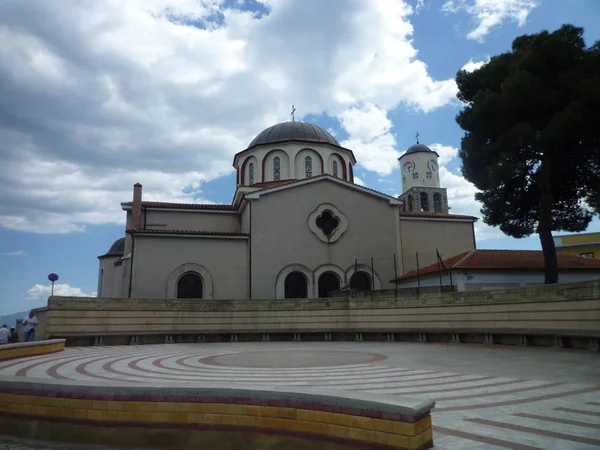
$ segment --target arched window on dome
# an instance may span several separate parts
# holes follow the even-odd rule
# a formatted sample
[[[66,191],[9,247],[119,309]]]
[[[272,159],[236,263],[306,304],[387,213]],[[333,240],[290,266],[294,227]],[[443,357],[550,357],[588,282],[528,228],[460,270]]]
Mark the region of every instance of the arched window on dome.
[[[281,160],[279,156],[275,156],[273,160],[273,180],[277,180],[276,181],[281,179]]]
[[[249,172],[249,185],[253,185],[254,183],[254,164],[250,162],[248,170]]]
[[[421,211],[426,212],[430,211],[429,210],[429,198],[427,193],[425,192],[421,192],[420,195],[420,199]]]
[[[338,163],[337,161],[333,161],[332,166],[332,174],[334,177],[338,177]]]
[[[310,156],[306,156],[305,159],[305,178],[309,178],[312,177],[313,172],[312,169],[312,157]]]

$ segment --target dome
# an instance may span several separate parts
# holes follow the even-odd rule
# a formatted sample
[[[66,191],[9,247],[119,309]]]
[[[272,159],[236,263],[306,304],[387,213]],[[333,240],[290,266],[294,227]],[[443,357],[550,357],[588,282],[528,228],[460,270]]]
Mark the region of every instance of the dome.
[[[424,144],[416,144],[410,147],[409,147],[405,154],[415,153],[420,152],[429,152],[436,153]]]
[[[123,256],[125,247],[125,239],[124,237],[115,241],[111,246],[107,253],[102,256],[103,257],[116,256]]]
[[[315,125],[303,122],[292,121],[280,123],[270,127],[264,130],[255,137],[248,147],[248,149],[261,145],[290,141],[302,141],[307,142],[328,144],[340,147],[339,143],[331,134],[320,127]]]

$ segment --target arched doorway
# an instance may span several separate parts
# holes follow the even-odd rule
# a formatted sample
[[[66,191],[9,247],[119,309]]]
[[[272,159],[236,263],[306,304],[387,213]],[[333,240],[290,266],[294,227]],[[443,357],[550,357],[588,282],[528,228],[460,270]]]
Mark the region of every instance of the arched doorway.
[[[298,271],[293,271],[286,276],[284,283],[284,298],[308,298],[308,281],[305,275]]]
[[[340,279],[335,273],[331,272],[325,272],[321,274],[318,280],[318,294],[319,298],[331,297],[331,293],[340,289]]]
[[[178,281],[177,286],[177,298],[187,299],[199,299],[203,298],[203,282],[200,276],[194,273],[187,273],[182,276]]]
[[[362,271],[360,271],[353,274],[350,279],[350,288],[360,291],[370,291],[372,288],[371,276],[367,273]]]

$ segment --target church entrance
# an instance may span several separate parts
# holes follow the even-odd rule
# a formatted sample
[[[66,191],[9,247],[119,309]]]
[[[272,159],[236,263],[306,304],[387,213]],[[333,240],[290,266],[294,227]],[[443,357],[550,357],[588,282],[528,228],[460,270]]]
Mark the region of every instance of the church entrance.
[[[332,292],[340,290],[340,279],[335,273],[331,272],[325,272],[318,278],[318,294],[319,298],[330,297]]]
[[[285,293],[285,298],[308,298],[308,281],[306,277],[302,272],[294,271],[287,275],[285,279],[284,285]]]
[[[350,280],[350,288],[360,291],[370,291],[372,288],[371,279],[370,275],[365,272],[361,271],[353,274]]]
[[[177,286],[177,298],[188,299],[201,299],[203,296],[203,284],[202,280],[200,276],[194,273],[187,273],[182,276],[179,280]]]

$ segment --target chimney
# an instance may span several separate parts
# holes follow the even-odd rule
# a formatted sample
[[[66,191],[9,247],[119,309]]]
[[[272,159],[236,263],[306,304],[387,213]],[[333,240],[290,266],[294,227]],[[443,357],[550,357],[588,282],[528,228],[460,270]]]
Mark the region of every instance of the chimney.
[[[137,230],[142,229],[142,186],[139,182],[134,185],[133,194],[132,217],[132,228]]]

